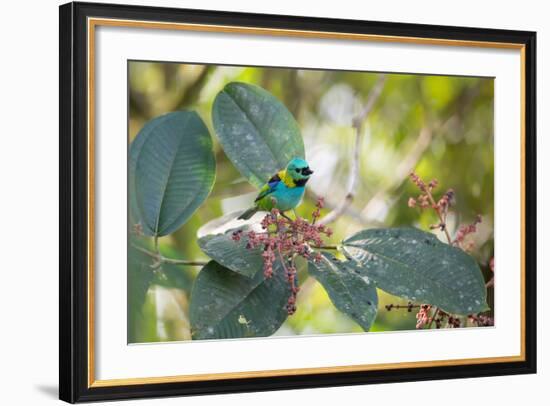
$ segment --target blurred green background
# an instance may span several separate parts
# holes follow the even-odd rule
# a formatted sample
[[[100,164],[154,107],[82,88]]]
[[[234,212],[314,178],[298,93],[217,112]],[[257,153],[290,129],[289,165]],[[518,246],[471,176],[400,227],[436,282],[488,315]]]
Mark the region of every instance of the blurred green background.
[[[493,114],[494,82],[492,78],[457,77],[401,74],[387,74],[382,92],[367,119],[361,146],[360,179],[352,207],[331,226],[335,232],[331,240],[335,242],[361,229],[374,227],[413,226],[426,230],[437,221],[434,212],[408,208],[408,198],[420,194],[407,177],[412,169],[427,181],[436,177],[440,185],[433,194],[438,197],[451,187],[456,191],[456,203],[449,219],[449,228],[453,233],[459,225],[472,222],[478,213],[484,219],[475,235],[471,236],[472,254],[478,260],[487,281],[489,277],[488,263],[493,254],[493,212],[494,182]],[[217,165],[216,183],[208,199],[186,224],[173,234],[159,240],[163,255],[192,260],[206,260],[196,242],[196,232],[201,225],[217,217],[250,206],[257,192],[235,169],[220,147],[212,127],[211,108],[215,96],[228,82],[239,81],[259,85],[273,94],[287,106],[300,125],[306,148],[307,159],[315,173],[308,185],[306,196],[297,213],[310,218],[317,195],[325,198],[328,211],[344,198],[355,138],[352,120],[366,100],[380,75],[376,73],[245,67],[212,66],[132,61],[129,65],[129,141],[132,141],[145,122],[161,114],[182,109],[196,110],[209,128],[213,139]],[[128,342],[152,342],[190,339],[188,307],[193,281],[200,267],[165,266],[163,274],[152,274],[147,267],[150,260],[131,250],[129,259]],[[312,278],[302,278],[296,314],[288,318],[276,335],[287,335],[362,332],[360,327],[333,307],[323,288]],[[387,304],[408,304],[404,301],[379,290],[379,313],[371,331],[415,329],[415,310],[385,310]],[[488,304],[493,308],[493,289],[489,289]]]

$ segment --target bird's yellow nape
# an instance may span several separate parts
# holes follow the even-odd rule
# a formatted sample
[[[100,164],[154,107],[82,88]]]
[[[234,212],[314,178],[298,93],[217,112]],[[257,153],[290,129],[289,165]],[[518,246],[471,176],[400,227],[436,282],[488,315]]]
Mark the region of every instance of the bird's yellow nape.
[[[290,175],[288,173],[286,169],[280,170],[277,174],[286,186],[292,188],[292,187],[296,187],[296,185],[294,181]]]

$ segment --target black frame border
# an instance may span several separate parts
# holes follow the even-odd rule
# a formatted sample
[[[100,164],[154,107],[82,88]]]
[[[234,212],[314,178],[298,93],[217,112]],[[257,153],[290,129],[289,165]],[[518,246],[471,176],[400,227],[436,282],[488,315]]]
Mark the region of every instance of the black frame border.
[[[59,159],[60,202],[59,295],[59,398],[70,403],[89,401],[274,390],[475,377],[536,373],[536,102],[536,32],[429,25],[241,13],[109,4],[77,3],[62,4],[59,9],[60,28],[59,35],[59,97],[60,154]],[[88,339],[87,232],[88,186],[87,161],[87,21],[88,17],[252,27],[398,36],[469,41],[512,43],[525,46],[525,195],[525,253],[525,361],[468,365],[412,368],[359,372],[326,373],[259,378],[246,378],[205,381],[100,387],[88,387]]]

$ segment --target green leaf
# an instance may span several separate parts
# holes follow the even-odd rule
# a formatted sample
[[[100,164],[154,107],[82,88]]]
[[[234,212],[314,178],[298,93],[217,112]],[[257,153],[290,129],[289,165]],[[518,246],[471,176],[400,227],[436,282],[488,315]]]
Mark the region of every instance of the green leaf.
[[[274,174],[285,167],[293,157],[305,157],[304,146],[298,125],[292,115],[284,105],[267,91],[257,86],[243,83],[231,82],[217,95],[213,105],[212,115],[214,127],[224,151],[242,175],[248,179],[254,186],[261,187]]]
[[[357,262],[359,271],[375,282],[378,287],[394,295],[406,298],[415,302],[432,304],[450,313],[466,315],[487,310],[485,283],[480,268],[473,258],[458,248],[442,243],[432,234],[413,228],[395,228],[364,230],[344,240],[343,247],[348,256]]]
[[[341,261],[331,254],[323,252],[322,259],[318,262],[310,260],[309,273],[318,280],[325,289],[335,307],[358,323],[365,331],[369,330],[377,315],[378,299],[376,288],[374,284],[368,277],[359,275],[356,266],[352,263],[348,261]]]
[[[288,315],[285,307],[290,294],[290,290],[285,278],[283,269],[279,266],[274,266],[273,277],[265,279],[262,272],[257,272],[253,279],[243,276],[231,271],[214,261],[210,261],[200,272],[196,280],[192,291],[190,307],[190,317],[192,328],[193,339],[210,339],[256,337],[269,336],[276,332]]]
[[[152,236],[163,236],[171,233],[180,227],[195,211],[207,197],[213,186],[215,175],[215,160],[212,148],[212,141],[208,130],[201,119],[195,112],[179,111],[160,116],[150,121],[144,126],[130,146],[129,169],[129,184],[130,206],[134,222],[141,222],[144,234]]]
[[[248,241],[246,234],[250,229],[249,227],[242,227],[229,230],[221,234],[207,235],[198,239],[198,244],[204,253],[220,264],[229,269],[250,278],[263,268],[262,248],[258,247],[251,249],[246,248]],[[232,239],[233,231],[242,230],[241,241],[235,241]]]

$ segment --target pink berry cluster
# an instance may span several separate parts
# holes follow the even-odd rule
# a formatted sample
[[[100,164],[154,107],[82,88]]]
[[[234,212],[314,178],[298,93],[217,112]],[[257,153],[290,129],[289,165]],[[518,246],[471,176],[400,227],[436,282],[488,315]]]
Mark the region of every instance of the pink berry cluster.
[[[494,326],[494,320],[492,317],[485,315],[482,314],[478,315],[470,315],[468,316],[468,320],[473,324],[477,326]]]
[[[466,225],[461,225],[455,235],[454,239],[451,238],[446,222],[448,213],[454,203],[455,197],[455,193],[453,189],[449,189],[436,201],[432,193],[438,185],[437,179],[433,179],[427,183],[420,178],[414,171],[409,174],[411,180],[421,192],[417,198],[411,197],[407,201],[408,207],[424,209],[430,208],[434,210],[437,215],[439,222],[430,226],[430,229],[438,229],[445,232],[448,243],[467,251],[473,249],[473,241],[466,241],[467,236],[476,232],[478,224],[482,222],[481,216],[477,215],[473,223]],[[447,327],[453,328],[457,328],[461,326],[461,319],[436,308],[430,317],[431,306],[427,304],[421,304],[418,312],[416,316],[417,322],[416,328],[423,328],[426,324],[429,328],[434,322],[437,329],[441,328],[443,321],[447,320]],[[483,315],[470,315],[468,320],[473,321],[479,325],[490,325],[491,318]],[[491,279],[486,286],[493,286],[495,279]],[[494,260],[491,259],[490,266],[492,271],[494,268]],[[390,307],[386,306],[388,310],[399,307],[391,304]],[[410,309],[409,305],[406,309]]]
[[[430,316],[430,311],[432,308],[432,306],[427,304],[420,305],[420,309],[416,315],[417,322],[416,327],[418,329],[422,328],[427,325],[429,329],[433,323],[437,329],[441,328],[446,318],[446,328],[459,328],[461,325],[461,321],[459,318],[445,312],[439,309],[434,310],[434,314]]]
[[[465,244],[465,238],[470,234],[474,234],[477,230],[477,225],[482,222],[482,217],[479,215],[477,215],[475,220],[471,224],[465,225],[461,225],[458,230],[453,241],[453,245],[457,246],[461,248],[466,251],[472,250],[472,243],[468,244]]]
[[[437,329],[441,328],[446,318],[446,328],[460,328],[461,324],[461,320],[459,318],[445,312],[441,310],[437,310],[432,317],[428,319],[430,323],[434,323]]]
[[[461,326],[461,322],[459,318],[458,317],[454,317],[451,315],[447,314],[448,319],[447,320],[447,327],[452,328],[458,328]],[[436,321],[437,323],[437,320]]]
[[[486,283],[486,287],[493,287],[495,282],[494,281],[494,258],[491,258],[490,262],[489,263],[489,268],[493,274],[493,275],[490,280]]]
[[[410,176],[412,182],[419,188],[422,193],[416,198],[410,197],[408,201],[408,207],[417,207],[417,205],[421,208],[428,208],[432,206],[430,193],[437,187],[438,183],[437,179],[432,179],[427,185],[415,172],[411,172],[409,176]]]
[[[417,325],[416,323],[416,328],[419,329],[430,322],[430,315],[431,305],[426,304],[422,304],[419,310],[416,315]]]
[[[432,229],[436,229],[445,230],[446,218],[449,210],[454,203],[455,193],[453,189],[449,189],[442,195],[440,199],[436,202],[432,194],[433,190],[437,187],[439,183],[437,179],[432,179],[427,185],[415,172],[411,172],[409,176],[412,182],[420,189],[421,193],[417,198],[410,197],[407,204],[411,208],[419,207],[421,209],[432,208],[438,215],[440,222],[429,227]]]
[[[247,239],[246,248],[251,249],[262,246],[263,272],[265,278],[271,278],[274,272],[273,265],[277,259],[282,265],[291,293],[286,308],[289,315],[295,314],[296,308],[296,297],[299,290],[297,279],[297,272],[295,258],[299,256],[316,261],[320,260],[322,256],[319,252],[314,252],[311,248],[323,248],[323,236],[330,237],[333,230],[322,224],[315,224],[321,213],[324,203],[323,199],[319,197],[312,215],[311,222],[299,217],[293,220],[274,209],[263,218],[261,222],[262,232],[249,231],[245,233],[241,230],[234,232],[232,236],[233,240],[238,241],[245,235]]]

